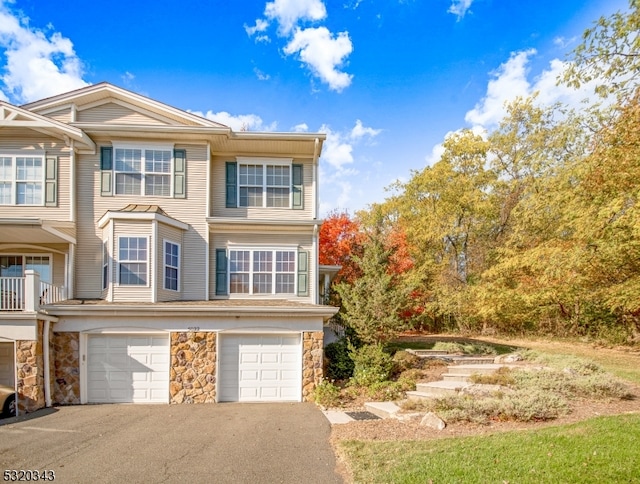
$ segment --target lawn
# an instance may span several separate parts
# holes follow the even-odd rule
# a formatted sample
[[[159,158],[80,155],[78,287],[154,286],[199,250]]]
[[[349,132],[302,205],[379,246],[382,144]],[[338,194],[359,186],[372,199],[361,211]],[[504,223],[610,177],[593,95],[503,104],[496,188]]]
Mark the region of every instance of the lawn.
[[[573,424],[536,430],[507,432],[485,436],[419,441],[381,442],[344,441],[338,443],[339,451],[348,463],[355,483],[527,483],[558,482],[569,483],[640,482],[640,413],[608,417],[601,417]]]

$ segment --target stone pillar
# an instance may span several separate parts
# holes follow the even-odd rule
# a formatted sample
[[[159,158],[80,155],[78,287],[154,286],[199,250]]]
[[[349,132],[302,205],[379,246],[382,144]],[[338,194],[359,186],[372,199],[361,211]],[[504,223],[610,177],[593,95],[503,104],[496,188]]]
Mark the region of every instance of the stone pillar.
[[[80,366],[79,355],[79,332],[53,332],[50,342],[50,351],[53,362],[51,365],[52,373],[52,381],[51,385],[52,393],[52,401],[57,404],[80,404],[80,374],[79,370]]]
[[[312,401],[312,394],[316,387],[322,382],[323,376],[323,342],[324,334],[321,330],[317,332],[303,332],[303,372],[302,391],[303,401]]]
[[[44,364],[42,346],[43,321],[37,321],[37,340],[18,340],[15,345],[16,351],[17,391],[17,401],[19,414],[32,412],[45,406],[44,389]]]
[[[214,403],[216,396],[216,332],[173,332],[171,336],[171,344],[170,353],[171,357],[170,380],[170,403]]]

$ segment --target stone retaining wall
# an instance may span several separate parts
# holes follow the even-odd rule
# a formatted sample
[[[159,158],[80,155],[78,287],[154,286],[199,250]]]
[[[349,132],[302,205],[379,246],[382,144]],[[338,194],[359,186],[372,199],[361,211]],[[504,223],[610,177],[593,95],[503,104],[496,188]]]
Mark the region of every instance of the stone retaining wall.
[[[51,366],[52,374],[52,382],[51,386],[52,394],[52,402],[59,404],[80,404],[80,378],[79,369],[80,365],[79,354],[79,332],[61,332],[59,333],[53,332],[50,342],[50,354],[52,362]]]
[[[171,334],[170,352],[171,358],[170,381],[170,403],[214,403],[216,396],[216,332],[175,332]]]
[[[316,387],[322,382],[323,376],[323,339],[324,333],[321,331],[317,332],[303,332],[303,372],[302,391],[303,401],[312,401],[312,394]]]

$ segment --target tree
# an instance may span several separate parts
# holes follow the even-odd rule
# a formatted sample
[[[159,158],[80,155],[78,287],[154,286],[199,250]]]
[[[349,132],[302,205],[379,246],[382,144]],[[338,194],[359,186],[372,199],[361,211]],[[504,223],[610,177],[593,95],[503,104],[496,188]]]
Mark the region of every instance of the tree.
[[[596,82],[596,92],[604,97],[614,94],[622,98],[627,98],[634,95],[640,73],[640,13],[638,0],[630,0],[629,5],[631,9],[627,12],[617,12],[609,17],[601,17],[592,28],[586,29],[583,35],[583,41],[573,52],[572,62],[564,75],[564,82],[571,86],[578,87],[585,83]]]
[[[359,275],[358,265],[354,261],[354,257],[362,254],[362,246],[363,236],[360,230],[360,223],[353,219],[345,212],[334,211],[326,217],[319,231],[319,261],[321,265],[337,265],[342,266],[335,279],[335,283],[342,281],[353,282]]]

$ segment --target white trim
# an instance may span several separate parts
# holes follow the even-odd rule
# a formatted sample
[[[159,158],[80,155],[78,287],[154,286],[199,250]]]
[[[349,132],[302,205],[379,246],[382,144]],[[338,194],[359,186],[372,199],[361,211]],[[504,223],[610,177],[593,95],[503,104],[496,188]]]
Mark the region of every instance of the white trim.
[[[174,292],[181,292],[181,275],[182,253],[182,249],[181,244],[169,239],[163,238],[162,243],[162,273],[163,289]],[[166,267],[175,268],[172,266],[168,266],[166,263],[166,244],[168,243],[174,245],[178,247],[178,264],[176,268],[177,270],[177,289],[173,289],[166,287]],[[206,298],[208,300],[208,292]]]
[[[298,246],[264,247],[258,245],[252,246],[235,246],[231,243],[227,249],[227,293],[230,297],[255,296],[259,297],[264,296],[289,297],[296,295],[298,289],[297,285],[298,263]],[[246,251],[250,253],[248,277],[249,276],[248,284],[249,292],[231,292],[231,251],[238,252]],[[254,293],[253,286],[253,276],[256,274],[269,274],[267,273],[254,270],[255,252],[269,252],[272,254],[271,265],[271,292],[267,293],[263,292]],[[293,260],[294,268],[292,272],[277,272],[277,252],[289,253],[293,253]],[[293,290],[290,292],[277,292],[277,274],[293,275]],[[234,272],[234,274],[247,274],[247,272]]]
[[[318,179],[318,161],[320,146],[319,138],[315,138],[314,146],[314,150],[312,172],[312,194],[313,200],[312,215],[312,219],[318,219],[319,206],[318,185],[317,177]]]
[[[145,220],[149,221],[156,220],[170,226],[186,231],[188,230],[189,225],[185,223],[161,214],[153,212],[133,212],[109,211],[98,220],[98,227],[102,229],[112,220]]]
[[[157,220],[152,220],[152,234],[151,239],[153,242],[150,248],[150,253],[149,276],[151,284],[151,302],[156,303],[158,299],[157,294],[158,293],[157,268],[158,263],[157,256],[158,228],[158,224]]]
[[[69,196],[70,200],[69,211],[69,220],[74,223],[76,222],[77,202],[76,175],[75,141],[71,139],[70,143],[69,162],[70,163],[69,172]]]
[[[87,363],[88,341],[88,334],[85,332],[79,332],[79,356],[80,390],[80,404],[86,404],[88,400],[88,395],[87,388],[88,384],[87,373]]]
[[[210,143],[207,141],[207,152],[206,161],[207,165],[206,170],[205,197],[206,201],[205,214],[205,220],[211,215],[211,203],[212,205],[211,196],[211,152]],[[208,300],[210,297],[210,281],[211,277],[210,270],[210,229],[207,227],[204,240],[205,246],[205,292],[204,299]]]
[[[151,254],[150,239],[149,235],[138,235],[130,234],[124,235],[117,235],[117,243],[114,248],[114,252],[117,253],[116,265],[117,285],[119,287],[146,287],[150,287],[150,264],[151,266],[150,257]],[[142,263],[139,261],[132,261],[128,260],[124,261],[120,261],[120,245],[119,243],[121,238],[126,238],[131,239],[135,238],[142,239],[146,239],[147,243],[147,258],[146,262],[147,267],[146,274],[147,279],[146,284],[122,284],[120,281],[120,264],[125,263]]]
[[[167,151],[171,151],[174,149],[175,143],[158,143],[138,142],[124,141],[112,140],[112,146],[114,149],[118,148],[127,149],[139,149],[143,150],[145,149]]]
[[[107,297],[107,302],[113,302],[114,298],[114,275],[115,265],[114,267],[115,259],[115,250],[114,243],[116,238],[115,235],[115,228],[114,224],[110,224],[108,238],[111,258],[110,259],[109,270],[110,282],[108,286]]]
[[[257,157],[236,156],[236,161],[241,164],[252,164],[275,165],[293,165],[293,158],[266,157]]]

